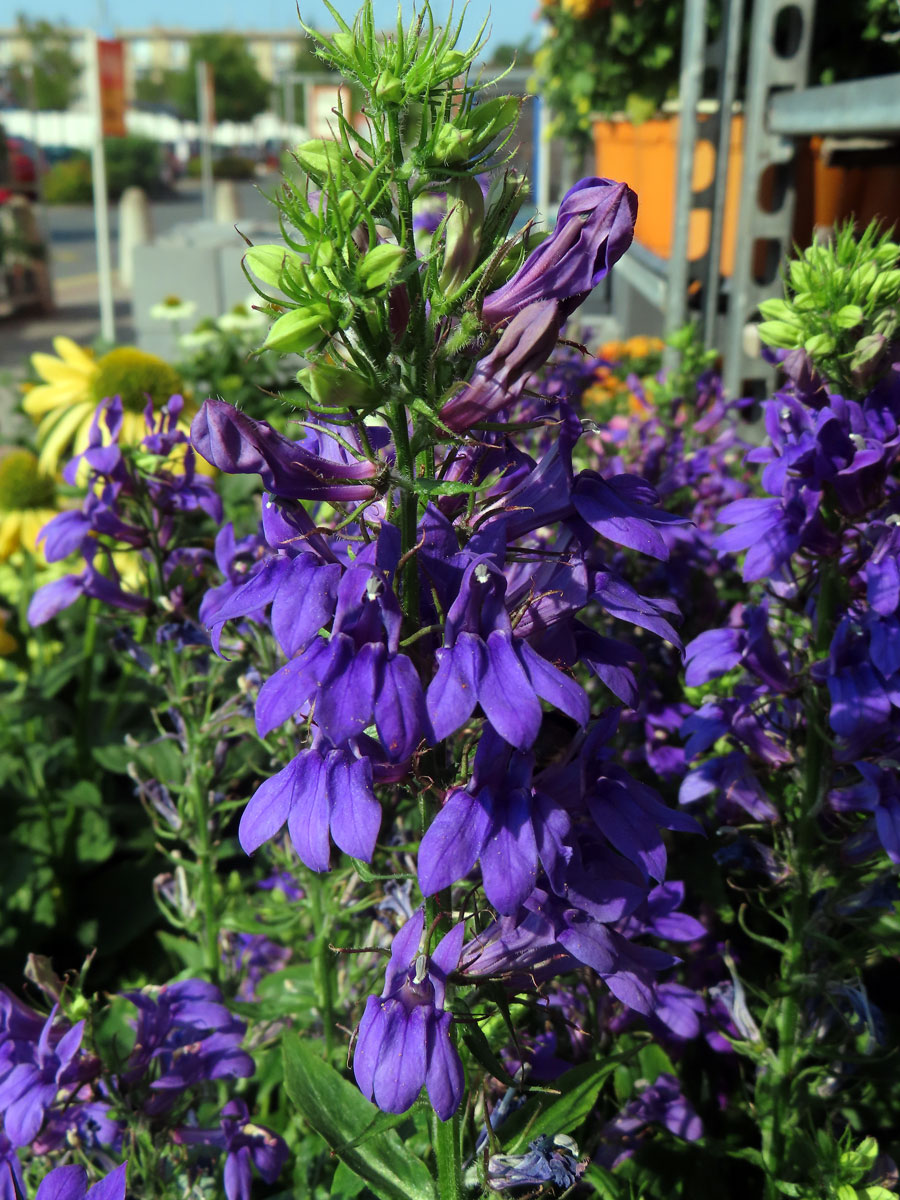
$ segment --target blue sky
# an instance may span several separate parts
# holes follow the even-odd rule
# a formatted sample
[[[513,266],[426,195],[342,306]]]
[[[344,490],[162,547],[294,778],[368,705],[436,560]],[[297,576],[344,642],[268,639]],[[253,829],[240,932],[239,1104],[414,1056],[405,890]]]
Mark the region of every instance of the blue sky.
[[[7,8],[9,15],[0,17],[0,25],[9,21],[16,10],[24,10],[31,16],[65,21],[72,26],[101,28],[106,11],[111,27],[135,28],[156,25],[204,29],[286,29],[295,26],[296,6],[293,0],[196,0],[187,6],[183,0],[0,0],[0,12]],[[471,0],[464,28],[473,34],[490,10],[494,42],[520,42],[538,30],[534,18],[539,9],[539,0]],[[334,25],[322,0],[300,0],[300,11],[305,21],[325,29]],[[397,0],[374,0],[376,19],[386,27],[396,22]],[[439,20],[446,20],[451,0],[432,0],[433,11]],[[336,6],[346,17],[355,11],[358,0],[337,0]],[[410,15],[413,6],[411,0],[402,0],[404,15]],[[458,13],[461,7],[458,1],[453,6]]]

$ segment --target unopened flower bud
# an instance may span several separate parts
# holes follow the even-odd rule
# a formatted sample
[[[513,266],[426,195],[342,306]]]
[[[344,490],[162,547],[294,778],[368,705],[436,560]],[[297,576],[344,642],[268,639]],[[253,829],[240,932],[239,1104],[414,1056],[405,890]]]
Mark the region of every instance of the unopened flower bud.
[[[757,327],[758,333],[762,341],[772,346],[784,348],[795,348],[798,344],[800,333],[798,326],[779,320],[768,320],[760,323]]]
[[[400,103],[404,96],[404,89],[403,82],[389,70],[384,70],[378,77],[375,84],[374,93],[375,99],[384,103]]]
[[[357,275],[363,287],[369,291],[375,291],[387,284],[400,269],[406,256],[406,250],[397,244],[389,243],[382,243],[369,250],[357,266]]]
[[[313,367],[304,368],[297,373],[297,381],[317,404],[327,407],[351,409],[367,409],[377,406],[381,397],[363,377],[348,369],[319,362]]]
[[[445,295],[452,295],[471,273],[478,259],[484,222],[485,209],[483,193],[477,180],[470,176],[466,176],[447,184],[449,212],[445,229],[445,247],[443,267],[439,279],[439,286]]]
[[[302,353],[335,330],[336,323],[328,306],[323,304],[311,304],[286,312],[273,323],[264,343],[264,348],[278,350],[284,353]]]
[[[831,354],[835,349],[835,342],[833,337],[827,333],[819,333],[807,338],[804,343],[804,348],[807,354],[813,359]]]

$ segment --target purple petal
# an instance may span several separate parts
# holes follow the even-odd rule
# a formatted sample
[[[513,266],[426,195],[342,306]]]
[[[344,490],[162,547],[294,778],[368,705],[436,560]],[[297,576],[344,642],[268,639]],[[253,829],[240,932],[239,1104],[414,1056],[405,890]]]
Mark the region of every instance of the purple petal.
[[[86,1200],[125,1200],[126,1188],[126,1173],[127,1163],[122,1163],[108,1174],[105,1178],[96,1183],[88,1190]]]
[[[257,697],[255,709],[257,730],[261,736],[265,736],[301,709],[309,702],[325,672],[330,667],[332,656],[331,643],[318,638],[301,653],[276,671],[262,686]]]
[[[326,787],[332,804],[330,824],[332,837],[336,845],[347,854],[366,862],[371,861],[382,818],[381,807],[374,795],[371,762],[367,759],[354,759],[337,754],[329,756]]]
[[[426,1080],[426,1024],[430,1010],[425,1006],[418,1006],[409,1014],[401,1002],[387,1000],[384,1009],[385,1015],[384,1028],[373,1081],[373,1091],[375,1102],[384,1112],[404,1113],[412,1106]]]
[[[77,601],[84,593],[84,579],[82,575],[69,575],[37,589],[31,600],[28,608],[27,619],[32,626],[40,626]]]
[[[287,820],[290,812],[296,781],[296,774],[300,768],[301,754],[275,775],[262,783],[248,803],[242,815],[239,827],[239,841],[246,854],[252,854],[260,845],[276,836]]]
[[[331,799],[326,782],[326,765],[317,752],[311,751],[293,760],[299,763],[303,759],[297,770],[288,821],[288,828],[292,844],[305,865],[315,871],[327,871],[330,865],[330,844],[329,833],[331,818]]]
[[[249,1146],[241,1146],[238,1150],[229,1152],[226,1157],[223,1182],[227,1200],[251,1200],[252,1175]]]
[[[428,1023],[428,1035],[426,1085],[431,1104],[440,1119],[445,1122],[458,1109],[464,1090],[464,1074],[460,1057],[451,1040],[450,1032],[452,1020],[450,1012],[442,1012],[433,1020]]]
[[[354,1053],[353,1068],[355,1077],[360,1090],[368,1099],[372,1099],[374,1087],[374,1074],[384,1030],[385,1019],[380,999],[374,996],[368,996],[364,1012],[359,1027],[359,1036]]]
[[[84,1200],[87,1192],[87,1174],[83,1166],[72,1164],[58,1167],[49,1172],[40,1183],[34,1200]]]
[[[481,852],[481,865],[485,891],[490,902],[502,914],[513,914],[534,890],[537,877],[538,857],[530,813],[530,794],[523,789],[516,789],[491,805],[492,815],[491,829]]]
[[[455,646],[437,651],[439,667],[427,691],[427,711],[435,741],[442,741],[454,732],[471,716],[477,702],[480,683],[486,664],[486,652],[483,642],[476,635],[464,632],[458,636]]]
[[[348,635],[340,633],[331,637],[335,649],[330,666],[320,685],[316,710],[316,721],[332,742],[338,744],[360,735],[372,721],[375,694],[380,688],[386,651],[384,645],[367,642],[358,651]]]
[[[420,680],[414,664],[406,655],[399,654],[385,662],[383,680],[375,702],[375,721],[379,737],[391,762],[403,762],[411,756],[420,740],[425,722],[425,703]]]
[[[511,635],[495,629],[486,640],[487,662],[479,687],[478,699],[489,722],[501,737],[519,750],[527,750],[537,737],[542,718],[541,707],[512,643]]]
[[[474,866],[484,846],[490,827],[490,815],[476,797],[460,788],[451,793],[422,839],[418,856],[418,870],[419,884],[423,894],[430,895],[466,877]]]
[[[700,634],[685,647],[686,662],[685,681],[689,687],[699,686],[728,672],[740,662],[742,655],[741,643],[743,639],[743,631],[736,629],[725,628],[708,630]]]
[[[584,689],[574,680],[552,665],[532,648],[527,642],[519,640],[518,644],[519,656],[525,668],[532,686],[537,696],[569,716],[578,724],[584,726],[590,716],[590,704]]]
[[[292,656],[304,648],[333,616],[341,568],[335,564],[320,565],[311,555],[303,555],[293,561],[289,573],[285,574],[272,603],[271,622],[273,632],[282,649],[288,656]]]

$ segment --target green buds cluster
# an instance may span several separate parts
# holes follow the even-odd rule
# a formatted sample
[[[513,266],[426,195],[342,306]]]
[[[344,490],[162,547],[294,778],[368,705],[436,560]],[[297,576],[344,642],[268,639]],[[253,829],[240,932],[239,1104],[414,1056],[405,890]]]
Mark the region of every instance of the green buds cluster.
[[[382,36],[376,30],[372,1],[366,0],[351,28],[328,1],[324,2],[339,28],[333,36],[327,38],[304,25],[304,29],[314,41],[316,54],[333,69],[345,77],[357,80],[368,93],[371,107],[375,110],[425,98],[458,79],[465,76],[484,44],[484,23],[471,44],[465,50],[458,47],[463,22],[452,25],[452,12],[445,29],[436,28],[428,4],[413,20],[408,29],[404,29],[399,12],[396,36]]]
[[[873,222],[857,240],[849,223],[838,230],[832,243],[811,245],[788,265],[784,298],[765,301],[759,307],[764,320],[759,326],[760,337],[771,346],[804,350],[818,371],[849,395],[869,387],[887,361],[887,346],[900,324],[900,246]]]
[[[473,170],[477,168],[486,155],[491,153],[499,139],[507,139],[517,122],[522,102],[517,97],[501,96],[465,109],[459,116],[439,127],[435,136],[418,158],[422,166],[447,166],[459,169]]]

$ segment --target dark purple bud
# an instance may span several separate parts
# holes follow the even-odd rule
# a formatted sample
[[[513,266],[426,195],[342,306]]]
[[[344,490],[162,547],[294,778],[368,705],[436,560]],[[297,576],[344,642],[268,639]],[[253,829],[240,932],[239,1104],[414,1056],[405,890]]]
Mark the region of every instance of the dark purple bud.
[[[519,398],[532,374],[546,361],[556,344],[563,318],[560,306],[553,300],[539,299],[517,314],[505,330],[496,346],[478,365],[466,386],[443,406],[439,414],[441,421],[453,430],[462,431],[510,406]]]
[[[325,458],[284,437],[265,422],[255,422],[225,401],[207,400],[192,422],[191,434],[194,447],[208,462],[227,473],[258,473],[268,491],[283,498],[347,501],[359,501],[376,497],[375,487],[361,481],[371,479],[379,472],[376,464],[364,461],[345,463]]]
[[[638,197],[626,184],[593,177],[577,182],[567,193],[560,206],[555,231],[526,260],[522,267],[508,283],[486,297],[482,309],[482,319],[492,326],[509,319],[536,300],[554,300],[559,304],[562,321],[573,312],[632,244]]]

